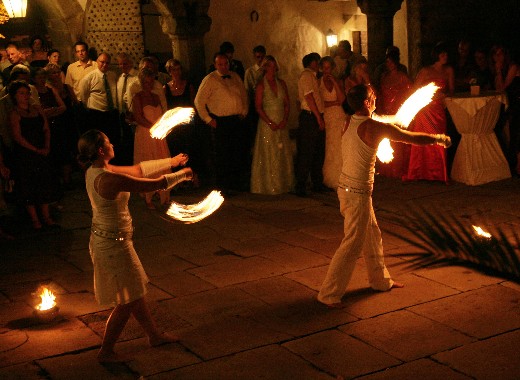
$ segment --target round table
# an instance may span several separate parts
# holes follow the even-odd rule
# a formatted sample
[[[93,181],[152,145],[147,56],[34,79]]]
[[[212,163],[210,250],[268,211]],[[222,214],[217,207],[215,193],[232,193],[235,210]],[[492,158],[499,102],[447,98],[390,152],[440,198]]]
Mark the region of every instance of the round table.
[[[484,92],[477,96],[466,93],[455,94],[446,98],[446,105],[457,130],[462,136],[454,158],[451,173],[451,179],[470,185],[477,185],[512,177],[506,160],[497,140],[494,130],[499,117],[502,104],[507,105],[507,98],[504,93],[496,92]]]

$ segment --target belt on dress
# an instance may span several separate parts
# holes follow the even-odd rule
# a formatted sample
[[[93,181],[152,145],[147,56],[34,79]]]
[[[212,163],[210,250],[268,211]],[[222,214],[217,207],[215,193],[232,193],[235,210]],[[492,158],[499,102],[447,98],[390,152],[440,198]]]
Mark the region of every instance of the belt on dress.
[[[357,188],[346,185],[339,185],[338,187],[343,189],[347,192],[358,194],[363,194],[370,195],[372,192],[372,190],[366,189]]]
[[[133,235],[133,231],[120,231],[116,232],[106,231],[100,229],[94,226],[92,226],[91,231],[94,235],[108,239],[112,240],[121,241],[127,240],[131,239]]]

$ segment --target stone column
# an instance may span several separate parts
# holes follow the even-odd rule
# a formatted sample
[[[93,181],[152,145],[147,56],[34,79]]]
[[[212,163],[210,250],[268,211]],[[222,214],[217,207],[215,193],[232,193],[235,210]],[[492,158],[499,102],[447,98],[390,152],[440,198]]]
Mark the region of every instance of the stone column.
[[[375,67],[384,61],[386,48],[393,44],[393,18],[395,14],[400,8],[403,0],[357,0],[357,3],[362,12],[367,16],[368,57],[370,72],[374,71]]]
[[[162,29],[170,38],[172,42],[172,47],[173,57],[181,61],[185,67],[190,73],[190,77],[197,86],[206,73],[203,35],[209,31],[211,23],[211,19],[207,14],[209,6],[209,0],[189,0],[183,1],[153,0],[156,7],[161,14],[160,21]]]

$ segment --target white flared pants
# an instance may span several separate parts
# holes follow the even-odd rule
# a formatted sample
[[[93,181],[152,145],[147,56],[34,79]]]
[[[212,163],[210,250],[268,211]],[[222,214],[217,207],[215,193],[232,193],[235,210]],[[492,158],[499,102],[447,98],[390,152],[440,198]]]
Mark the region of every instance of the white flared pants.
[[[360,194],[349,192],[342,188],[338,188],[337,192],[340,203],[340,211],[344,219],[344,237],[339,247],[336,251],[331,261],[324,281],[318,296],[319,301],[327,304],[340,303],[352,276],[357,259],[363,254],[367,269],[370,286],[375,290],[384,291],[389,290],[394,284],[384,263],[381,233],[377,223],[372,205],[372,199],[370,194]]]

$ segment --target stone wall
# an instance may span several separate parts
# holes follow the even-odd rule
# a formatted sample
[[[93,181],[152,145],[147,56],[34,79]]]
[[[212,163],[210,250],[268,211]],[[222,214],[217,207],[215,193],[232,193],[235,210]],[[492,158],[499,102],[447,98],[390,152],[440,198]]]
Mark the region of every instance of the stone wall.
[[[88,44],[96,48],[98,53],[106,52],[114,56],[121,52],[125,52],[132,56],[136,63],[144,56],[144,43],[140,7],[139,0],[124,0],[119,1],[109,0],[92,0],[87,3],[85,14],[85,39]]]

